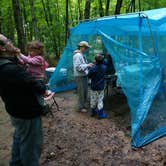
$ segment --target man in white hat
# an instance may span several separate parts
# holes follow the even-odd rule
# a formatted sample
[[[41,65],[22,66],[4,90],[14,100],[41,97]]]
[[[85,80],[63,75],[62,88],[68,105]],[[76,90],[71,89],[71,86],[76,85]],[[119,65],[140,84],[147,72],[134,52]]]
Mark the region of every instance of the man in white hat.
[[[87,64],[87,60],[85,56],[85,52],[90,48],[90,45],[85,41],[81,41],[78,45],[78,51],[77,49],[74,53],[73,60],[74,71],[74,75],[76,82],[78,97],[78,111],[83,112],[87,112],[86,107],[87,107],[88,89],[88,78],[87,76],[88,72],[88,68],[92,67],[94,65],[91,63]]]

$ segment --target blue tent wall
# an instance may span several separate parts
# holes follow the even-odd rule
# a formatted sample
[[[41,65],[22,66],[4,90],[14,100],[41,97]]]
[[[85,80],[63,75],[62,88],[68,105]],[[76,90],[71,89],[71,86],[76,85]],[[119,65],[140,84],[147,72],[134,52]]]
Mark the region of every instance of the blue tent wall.
[[[72,89],[75,87],[73,72],[73,68],[72,59],[74,50],[77,48],[77,43],[83,40],[88,41],[92,46],[92,48],[87,55],[88,61],[92,61],[95,53],[103,51],[102,46],[104,45],[109,54],[112,56],[119,82],[127,98],[131,113],[131,126],[132,146],[139,147],[145,145],[158,138],[166,134],[166,62],[165,58],[166,52],[165,46],[166,38],[166,8],[152,10],[139,13],[102,18],[95,20],[81,23],[71,30],[71,34],[57,67],[49,83],[51,89],[57,92]]]

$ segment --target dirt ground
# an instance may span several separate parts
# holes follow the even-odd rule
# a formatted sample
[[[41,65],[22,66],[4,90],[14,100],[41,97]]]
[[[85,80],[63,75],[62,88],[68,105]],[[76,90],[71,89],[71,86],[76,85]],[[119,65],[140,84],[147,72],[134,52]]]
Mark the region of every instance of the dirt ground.
[[[76,112],[76,94],[73,91],[57,94],[56,99],[62,110],[58,111],[54,107],[53,111],[54,117],[49,116],[43,117],[44,139],[44,143],[43,152],[41,158],[41,165],[44,166],[150,166],[162,166],[166,165],[166,136],[142,148],[135,150],[132,149],[130,143],[131,140],[130,135],[130,115],[128,106],[127,106],[125,97],[120,94],[106,97],[105,102],[105,110],[109,116],[108,119],[100,120],[90,117],[89,113],[82,113]],[[4,109],[2,102],[0,100],[0,166],[7,166],[9,161],[10,155],[11,143],[13,130],[10,124],[10,121],[8,116]]]

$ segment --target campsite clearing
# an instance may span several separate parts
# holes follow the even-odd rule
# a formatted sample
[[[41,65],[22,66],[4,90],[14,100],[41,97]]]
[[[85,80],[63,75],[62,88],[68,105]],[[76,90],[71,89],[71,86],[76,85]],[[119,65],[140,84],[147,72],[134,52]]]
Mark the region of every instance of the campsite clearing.
[[[75,111],[76,94],[72,91],[63,93],[57,94],[57,101],[61,107],[61,111],[57,112],[54,109],[54,119],[50,116],[43,118],[44,136],[44,145],[41,160],[42,166],[84,166],[88,165],[93,166],[101,166],[103,165],[108,166],[115,165],[113,166],[126,165],[136,166],[152,165],[156,166],[163,165],[166,160],[166,136],[140,149],[135,150],[131,149],[130,141],[130,114],[128,106],[127,106],[125,97],[121,95],[112,96],[105,99],[105,108],[110,118],[103,120],[98,120],[95,118],[91,118],[87,113],[83,114]],[[7,166],[9,161],[10,155],[11,136],[13,131],[11,127],[8,115],[5,112],[1,101],[0,110],[0,166]]]

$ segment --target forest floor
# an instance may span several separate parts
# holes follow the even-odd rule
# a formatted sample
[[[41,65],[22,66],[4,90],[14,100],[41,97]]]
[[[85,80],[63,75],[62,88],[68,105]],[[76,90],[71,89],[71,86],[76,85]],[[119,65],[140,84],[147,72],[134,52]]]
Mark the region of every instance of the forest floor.
[[[104,102],[106,111],[109,116],[108,119],[100,120],[90,117],[89,113],[82,113],[76,112],[76,94],[72,91],[58,94],[57,95],[56,99],[61,108],[60,112],[53,108],[54,117],[49,116],[43,117],[44,141],[43,152],[41,158],[41,165],[44,166],[150,166],[162,166],[166,165],[166,136],[142,148],[136,149],[131,149],[130,124],[130,113],[124,96],[120,94],[107,97]],[[0,166],[7,166],[9,161],[12,136],[13,130],[10,124],[10,121],[8,116],[4,109],[2,102],[0,104]]]

